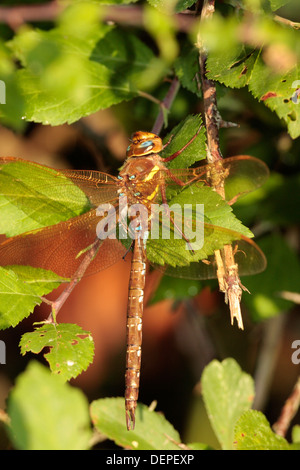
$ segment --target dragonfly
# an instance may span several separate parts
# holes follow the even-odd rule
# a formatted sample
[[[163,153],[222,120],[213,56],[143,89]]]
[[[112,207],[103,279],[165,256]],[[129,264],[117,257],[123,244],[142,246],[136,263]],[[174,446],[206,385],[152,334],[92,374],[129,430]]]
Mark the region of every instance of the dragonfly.
[[[216,225],[202,217],[200,226],[205,238],[213,239],[210,252],[197,257],[197,248],[185,232],[185,228],[191,229],[195,224],[195,216],[188,214],[186,225],[179,223],[168,207],[169,193],[175,191],[177,195],[186,190],[190,191],[199,186],[211,192],[217,181],[223,188],[225,198],[234,201],[244,194],[261,186],[268,177],[268,167],[261,161],[251,156],[241,155],[187,169],[170,169],[168,164],[184,151],[196,137],[196,133],[179,151],[164,159],[160,154],[169,142],[164,146],[161,137],[150,132],[138,131],[131,136],[124,164],[117,177],[98,171],[65,169],[59,170],[11,157],[0,158],[0,173],[16,184],[23,169],[29,169],[35,177],[34,191],[29,198],[33,206],[27,210],[35,215],[34,202],[38,201],[40,205],[51,203],[57,190],[63,199],[68,196],[74,184],[87,198],[88,204],[85,212],[68,219],[7,238],[0,246],[1,266],[26,265],[47,269],[67,278],[82,277],[83,272],[80,267],[91,249],[97,244],[97,250],[83,273],[87,275],[105,269],[121,259],[126,259],[128,252],[132,252],[128,297],[126,335],[127,339],[125,381],[125,411],[127,430],[134,429],[140,381],[142,334],[142,322],[146,273],[151,245],[157,243],[159,256],[152,261],[153,266],[167,275],[193,279],[209,279],[217,277],[214,249],[221,249],[224,244],[234,242],[235,261],[239,264],[239,275],[254,274],[263,271],[266,266],[265,256],[258,246],[249,238],[228,228]],[[151,229],[155,220],[160,222],[162,227],[169,225],[172,239],[160,245],[160,240],[151,239]],[[162,203],[163,209],[159,214],[153,215],[153,206],[157,203]],[[22,203],[22,183],[20,179],[20,197],[14,196],[14,204]],[[2,188],[0,193],[9,193],[0,181]],[[232,184],[239,179],[243,182],[242,186]],[[39,174],[44,175],[39,184]],[[123,233],[127,229],[127,240]]]

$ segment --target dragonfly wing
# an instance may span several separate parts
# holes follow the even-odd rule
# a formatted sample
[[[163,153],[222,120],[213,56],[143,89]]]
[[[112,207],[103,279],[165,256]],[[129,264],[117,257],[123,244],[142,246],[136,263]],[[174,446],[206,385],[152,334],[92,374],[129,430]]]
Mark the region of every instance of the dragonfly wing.
[[[28,189],[29,194],[23,196],[28,198],[33,197],[42,201],[47,197],[48,203],[52,200],[67,204],[76,204],[73,200],[78,198],[78,192],[72,190],[72,183],[82,190],[88,198],[91,206],[96,207],[101,203],[106,202],[112,203],[117,201],[118,197],[118,179],[105,173],[97,171],[80,170],[56,169],[18,158],[8,157],[1,157],[0,162],[1,178],[0,182],[1,192],[4,196],[9,189],[11,182],[15,184],[19,183],[20,187]],[[30,190],[35,193],[30,195]],[[16,170],[12,169],[15,164]]]
[[[225,197],[227,201],[235,200],[244,195],[255,190],[264,184],[269,175],[268,167],[260,160],[254,157],[243,155],[227,158],[212,164],[201,165],[200,167],[185,169],[170,169],[170,173],[166,172],[164,179],[166,183],[169,187],[176,187],[176,180],[179,180],[186,184],[199,181],[209,185],[218,184],[224,180]]]
[[[238,264],[238,271],[240,276],[253,275],[261,272],[265,270],[267,262],[265,256],[259,247],[250,239],[232,231],[221,227],[211,226],[204,224],[204,247],[200,250],[204,258],[196,252],[190,253],[188,259],[192,260],[194,256],[200,261],[187,263],[187,258],[182,251],[182,240],[169,240],[164,246],[160,240],[155,252],[159,252],[160,263],[150,261],[151,265],[168,276],[189,279],[197,279],[201,280],[217,278],[217,267],[214,250],[220,249],[224,246],[223,242],[218,244],[218,236],[223,238],[228,236],[228,244],[232,245],[234,252],[234,259],[236,264]],[[214,243],[210,247],[210,241],[206,241],[211,237]],[[148,250],[148,243],[147,248],[148,252],[153,253],[153,246]],[[160,264],[164,258],[166,260],[165,264]],[[210,254],[205,255],[209,250]],[[178,248],[175,247],[178,243]]]
[[[118,184],[119,180],[117,178],[105,173],[99,171],[83,170],[58,170],[64,175],[85,192],[85,193],[95,208],[102,203],[112,203],[116,202],[119,196],[118,189]]]
[[[90,247],[97,239],[96,229],[100,219],[95,210],[92,210],[80,216],[58,224],[29,232],[8,239],[0,245],[0,259],[1,266],[20,264],[51,270],[61,276],[65,277],[72,278],[82,262],[88,247]],[[103,240],[95,259],[92,261],[85,274],[92,274],[100,270],[105,269],[113,264],[122,258],[126,252],[126,248],[116,239],[107,239]]]

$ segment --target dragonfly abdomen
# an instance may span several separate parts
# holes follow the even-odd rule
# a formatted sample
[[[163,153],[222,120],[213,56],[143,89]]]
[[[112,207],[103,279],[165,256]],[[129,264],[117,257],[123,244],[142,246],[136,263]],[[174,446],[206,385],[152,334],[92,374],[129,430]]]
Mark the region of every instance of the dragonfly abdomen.
[[[139,237],[135,239],[134,246],[129,285],[129,290],[127,316],[127,343],[126,362],[125,385],[125,404],[127,428],[134,429],[135,421],[135,411],[137,404],[139,389],[140,376],[141,358],[142,332],[142,321],[144,297],[145,275],[146,267],[144,249],[143,251],[142,241]]]

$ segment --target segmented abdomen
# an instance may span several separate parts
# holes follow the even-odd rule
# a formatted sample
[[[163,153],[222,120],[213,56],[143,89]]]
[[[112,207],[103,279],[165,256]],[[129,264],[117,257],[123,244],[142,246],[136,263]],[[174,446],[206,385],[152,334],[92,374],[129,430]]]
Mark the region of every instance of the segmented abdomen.
[[[125,384],[125,404],[127,429],[134,429],[135,423],[135,411],[137,404],[139,389],[141,358],[142,330],[142,321],[144,294],[145,278],[146,265],[144,251],[142,246],[143,242],[138,236],[134,241],[134,246],[129,285],[129,293],[127,315],[127,344],[126,361]]]

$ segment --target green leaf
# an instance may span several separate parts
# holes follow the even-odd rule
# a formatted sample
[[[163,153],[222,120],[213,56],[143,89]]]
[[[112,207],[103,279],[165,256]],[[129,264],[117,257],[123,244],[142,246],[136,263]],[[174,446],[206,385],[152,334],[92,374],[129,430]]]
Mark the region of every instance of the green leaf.
[[[188,208],[188,204],[194,205],[193,209],[194,213],[193,222],[197,219],[200,225],[197,228],[194,224],[189,233],[184,230],[190,241],[193,245],[194,253],[187,248],[187,244],[183,236],[176,240],[175,236],[181,235],[176,232],[170,232],[170,237],[157,239],[153,238],[153,233],[151,233],[152,237],[147,240],[147,256],[152,263],[156,263],[162,265],[166,263],[172,266],[184,266],[192,262],[196,262],[206,258],[216,250],[222,248],[225,244],[229,244],[235,240],[241,239],[241,234],[251,238],[253,235],[247,227],[243,226],[240,221],[236,219],[231,207],[224,201],[220,195],[213,191],[210,187],[204,186],[200,182],[184,190],[172,199],[169,203],[170,210],[174,207]],[[204,206],[204,217],[203,221],[210,224],[208,228],[204,227],[201,221],[201,212],[195,212],[195,201],[199,201]],[[183,223],[188,225],[189,217],[184,218],[184,211],[183,213]],[[229,230],[222,231],[222,227]],[[201,229],[204,230],[201,237]]]
[[[28,315],[33,312],[35,306],[40,304],[42,301],[31,286],[27,286],[13,271],[0,267],[0,329],[4,329],[11,326],[15,326]]]
[[[22,91],[26,105],[24,116],[28,120],[57,126],[66,122],[71,123],[100,109],[104,109],[125,100],[129,100],[137,95],[139,85],[145,86],[145,77],[157,75],[155,71],[156,64],[152,62],[153,55],[150,49],[133,35],[111,27],[97,23],[90,19],[86,25],[80,18],[81,15],[86,16],[85,5],[75,5],[76,13],[67,9],[66,18],[61,20],[58,26],[49,31],[22,31],[11,41],[10,46],[18,59],[22,62],[23,68],[18,73],[18,83]],[[74,21],[69,21],[70,16]]]
[[[220,443],[223,450],[228,450],[233,449],[234,435],[234,430],[236,422],[243,412],[250,408],[254,397],[254,386],[252,378],[241,370],[238,364],[232,359],[226,359],[221,363],[215,360],[213,361],[204,369],[201,381],[204,401],[211,424]]]
[[[255,62],[258,56],[259,51],[252,49],[252,50],[240,44],[239,44],[227,49],[221,53],[212,53],[208,56],[207,65],[208,71],[209,69],[208,77],[218,81],[230,88],[241,88],[245,86],[249,83]]]
[[[61,376],[65,381],[74,378],[87,368],[93,359],[94,351],[94,344],[90,333],[81,329],[81,327],[75,324],[62,324],[46,324],[35,329],[35,331],[23,334],[20,342],[21,354],[23,355],[30,351],[37,354],[46,347],[51,349],[44,355],[49,363],[51,371]]]
[[[204,126],[200,115],[190,115],[175,127],[171,131],[164,139],[164,145],[172,138],[170,142],[165,149],[161,153],[161,157],[166,158],[184,147],[195,135],[201,126],[200,131],[196,138],[188,146],[184,151],[168,164],[169,168],[178,169],[189,167],[198,161],[206,158],[206,139]]]
[[[284,291],[299,292],[300,264],[295,252],[289,246],[283,237],[278,234],[273,234],[262,239],[259,244],[260,248],[264,251],[268,262],[267,268],[264,272],[251,277],[247,278],[247,287],[252,294],[244,297],[244,301],[248,308],[254,321],[262,321],[286,311],[292,307],[292,302],[280,297],[280,292]]]
[[[40,305],[42,301],[41,295],[45,295],[58,286],[64,279],[51,272],[29,267],[13,267],[5,268],[0,267],[0,329],[4,329],[16,325],[30,314],[32,313],[36,305]]]
[[[115,5],[126,4],[135,3],[139,0],[72,0],[72,3],[94,3],[100,5]]]
[[[238,450],[289,450],[290,447],[287,441],[282,437],[274,433],[271,428],[269,423],[263,413],[255,410],[248,410],[240,417],[236,425],[234,435],[234,447]]]
[[[292,439],[293,443],[300,443],[300,425],[295,425],[294,427],[293,425],[292,432]]]
[[[6,45],[0,40],[0,121],[6,125],[11,126],[18,131],[22,131],[24,129],[25,121],[21,119],[23,115],[25,106],[23,97],[21,95],[21,91],[18,85],[16,77],[16,70],[17,68]]]
[[[200,98],[202,97],[201,81],[200,77],[199,64],[199,50],[188,42],[183,47],[182,51],[180,55],[176,60],[174,64],[175,71],[178,78],[183,87],[195,94]]]
[[[0,208],[1,212],[0,225],[0,232],[5,233],[8,237],[46,226],[52,225],[64,220],[67,220],[83,213],[90,209],[90,204],[86,195],[70,180],[56,170],[33,163],[16,159],[0,166]]]
[[[10,418],[10,423],[8,427],[9,436],[15,448],[21,450],[81,450],[88,449],[91,436],[87,400],[81,391],[63,382],[58,376],[51,374],[48,369],[36,362],[31,362],[23,373],[18,376],[15,387],[9,396],[8,405],[8,414]]]
[[[64,60],[66,68],[71,76],[67,77],[63,76],[62,69],[58,69],[61,75],[60,80],[64,80],[65,84],[69,82],[68,92],[62,88],[54,91],[44,86],[40,77],[33,76],[28,70],[20,70],[18,74],[19,81],[26,104],[25,118],[29,121],[38,122],[55,126],[66,123],[70,124],[78,120],[82,117],[94,113],[99,110],[107,108],[124,100],[128,100],[136,96],[137,92],[132,90],[130,84],[125,82],[122,77],[118,76],[100,64],[93,62],[76,61],[73,57]],[[76,78],[77,83],[71,85],[70,81],[79,70],[83,71]],[[52,73],[54,79],[55,73]]]
[[[269,0],[270,2],[271,7],[273,11],[275,11],[279,9],[281,7],[289,3],[290,3],[291,0]]]
[[[156,8],[160,11],[169,14],[178,13],[187,9],[195,3],[195,0],[148,0],[149,4]]]
[[[125,408],[124,399],[120,398],[108,398],[97,400],[92,402],[90,410],[92,421],[97,430],[104,434],[118,445],[127,449],[138,450],[180,450],[180,437],[178,433],[162,414],[152,411],[146,406],[142,404],[138,404],[136,411],[135,429],[128,432],[125,420]]]
[[[249,84],[249,89],[256,98],[261,101],[273,111],[275,111],[279,118],[284,120],[287,126],[289,132],[292,138],[297,138],[300,134],[300,114],[299,99],[293,95],[300,84],[300,77],[298,68],[294,67],[288,71],[282,74],[276,73],[264,64],[260,57],[256,61],[251,76],[251,80]]]
[[[36,294],[40,296],[44,296],[51,292],[58,287],[61,283],[71,281],[67,278],[60,277],[55,273],[51,271],[39,268],[34,268],[30,266],[14,265],[5,268],[13,271],[18,277],[22,281],[33,289]]]
[[[113,91],[116,84],[117,88],[119,83],[124,83],[128,88],[128,95],[125,99],[130,99],[138,93],[138,89],[143,89],[154,85],[166,72],[166,68],[160,69],[158,62],[150,48],[134,35],[119,29],[112,29],[105,37],[98,41],[90,56],[90,60],[95,62],[99,65],[105,66],[111,73],[111,80],[110,85]]]
[[[190,450],[215,450],[208,445],[203,443],[196,442],[192,442],[194,443],[189,443],[187,444],[187,448]]]
[[[246,44],[238,41],[241,31],[248,27],[246,18],[239,20],[235,17],[223,18],[219,15],[214,15],[213,19],[201,28],[202,38],[209,52],[207,63],[207,77],[224,84],[228,87],[238,88],[248,85],[249,89],[256,98],[273,111],[284,121],[292,138],[297,138],[300,134],[298,97],[296,91],[299,87],[299,71],[297,65],[300,47],[299,34],[291,28],[287,28],[277,23],[265,15],[258,15],[251,23],[251,32]],[[226,42],[221,40],[226,36]],[[279,56],[283,59],[278,61]]]

